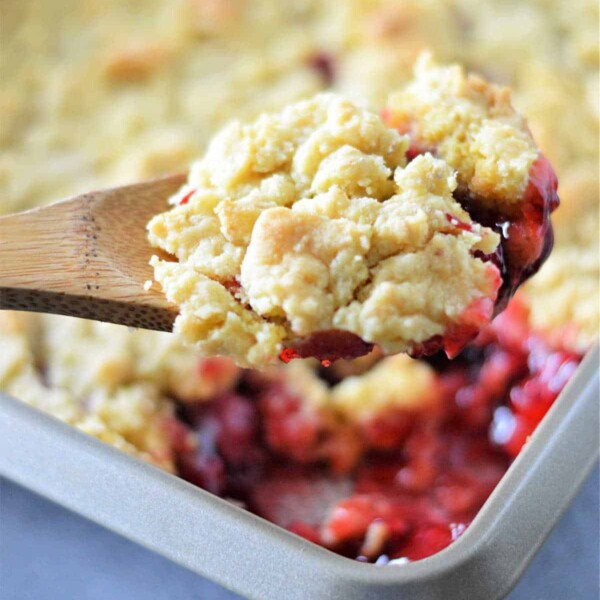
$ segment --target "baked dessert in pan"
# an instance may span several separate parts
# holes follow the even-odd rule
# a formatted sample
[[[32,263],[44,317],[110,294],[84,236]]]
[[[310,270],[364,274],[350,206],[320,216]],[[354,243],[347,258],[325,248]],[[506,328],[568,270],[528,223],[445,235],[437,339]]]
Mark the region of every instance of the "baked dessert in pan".
[[[533,139],[558,172],[561,207],[554,213],[555,246],[545,265],[517,295],[505,311],[453,362],[441,356],[415,360],[404,356],[382,357],[376,349],[361,359],[329,365],[296,360],[261,373],[241,368],[222,358],[204,358],[172,336],[59,317],[0,313],[0,389],[132,454],[228,498],[305,537],[345,555],[379,564],[421,559],[445,547],[466,528],[598,334],[598,291],[597,4],[584,1],[571,8],[560,2],[360,2],[246,3],[233,1],[109,2],[52,2],[3,2],[0,10],[5,32],[1,49],[0,211],[7,213],[90,189],[182,170],[205,151],[208,140],[233,117],[247,122],[328,89],[376,112],[387,104],[389,94],[408,83],[417,57],[430,48],[441,64],[456,62],[498,84],[513,87],[515,107],[527,117]],[[402,100],[383,115],[388,125],[401,130],[408,122]]]

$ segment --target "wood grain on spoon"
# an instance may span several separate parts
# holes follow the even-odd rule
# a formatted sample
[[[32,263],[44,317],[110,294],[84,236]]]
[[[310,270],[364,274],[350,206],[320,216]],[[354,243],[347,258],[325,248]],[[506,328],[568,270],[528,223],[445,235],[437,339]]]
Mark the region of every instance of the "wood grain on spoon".
[[[166,209],[166,201],[185,181],[185,175],[176,175],[137,184],[89,193],[47,206],[0,218],[0,309],[20,310],[61,314],[116,323],[149,329],[171,331],[178,308],[167,301],[157,285],[146,291],[143,284],[154,275],[148,262],[152,254],[158,253],[147,242],[146,224],[152,216]]]

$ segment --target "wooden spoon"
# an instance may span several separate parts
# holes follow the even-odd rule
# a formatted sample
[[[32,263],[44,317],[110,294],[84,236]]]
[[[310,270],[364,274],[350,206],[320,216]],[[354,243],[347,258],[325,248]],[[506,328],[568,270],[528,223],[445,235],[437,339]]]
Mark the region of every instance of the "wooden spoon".
[[[146,224],[152,216],[167,208],[167,198],[185,182],[185,175],[175,175],[137,184],[92,192],[40,208],[0,218],[0,309],[20,310],[61,314],[156,330],[171,331],[178,309],[168,302],[156,284],[149,290],[144,289],[145,282],[152,279],[153,273],[148,263],[151,255],[161,253],[152,248],[147,240]]]

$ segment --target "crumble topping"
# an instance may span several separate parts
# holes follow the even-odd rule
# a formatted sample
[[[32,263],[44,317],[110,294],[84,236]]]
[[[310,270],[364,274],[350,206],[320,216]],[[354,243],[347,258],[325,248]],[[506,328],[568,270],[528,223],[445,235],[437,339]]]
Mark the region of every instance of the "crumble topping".
[[[382,358],[366,372],[346,377],[329,387],[316,373],[307,361],[295,361],[286,366],[282,371],[271,376],[272,381],[282,381],[288,391],[302,399],[304,408],[320,413],[320,419],[338,422],[361,423],[377,417],[383,417],[393,409],[416,413],[432,408],[439,399],[439,385],[434,370],[426,363],[403,354]],[[365,359],[357,359],[346,363],[349,368],[356,362]]]
[[[183,402],[194,401],[210,398],[236,385],[240,370],[230,361],[224,358],[201,361],[197,353],[182,344],[176,337],[169,334],[140,330],[132,331],[123,327],[116,327],[110,324],[52,315],[44,317],[45,325],[37,335],[40,352],[49,358],[45,361],[45,376],[50,386],[69,390],[79,396],[88,396],[100,387],[111,393],[123,386],[133,383],[152,386],[156,394],[174,397]]]
[[[473,221],[452,195],[458,185],[454,171],[446,162],[427,153],[405,164],[409,138],[386,126],[380,117],[334,94],[322,94],[270,115],[265,114],[248,126],[234,121],[213,139],[204,157],[192,166],[188,182],[170,201],[174,208],[152,219],[148,226],[150,243],[176,257],[177,262],[152,258],[156,277],[170,301],[180,305],[175,331],[206,354],[230,355],[239,365],[258,367],[271,362],[285,345],[320,331],[345,330],[367,342],[381,345],[385,352],[407,351],[459,323],[475,331],[491,318],[500,281],[497,266],[480,258],[495,252],[500,236]]]
[[[414,71],[414,80],[398,92],[391,95],[385,114],[388,123],[409,134],[417,149],[429,149],[444,160],[456,171],[459,184],[485,205],[494,207],[499,204],[508,212],[521,201],[529,180],[530,169],[538,156],[538,150],[523,117],[512,108],[510,88],[496,86],[475,75],[467,75],[460,65],[437,66],[429,53],[418,58]]]
[[[363,421],[377,416],[385,418],[385,414],[398,409],[409,412],[428,411],[437,402],[439,394],[439,385],[434,370],[427,364],[404,355],[398,355],[385,358],[363,375],[348,377],[334,387],[331,394],[331,401],[336,410],[352,421]]]
[[[168,299],[180,305],[180,314],[177,318],[174,329],[185,341],[194,342],[202,353],[213,356],[219,355],[230,356],[241,365],[252,365],[267,364],[277,353],[280,347],[280,342],[285,336],[284,327],[264,321],[251,311],[244,308],[222,284],[207,277],[196,269],[187,269],[184,264],[162,261],[154,257],[151,264],[154,266],[156,279],[160,282]]]
[[[175,471],[174,454],[178,445],[174,435],[180,427],[174,416],[173,398],[186,402],[211,398],[236,384],[240,372],[231,362],[224,359],[200,362],[198,356],[183,346],[172,335],[143,331],[131,332],[122,327],[78,319],[53,316],[44,316],[2,311],[0,315],[0,390],[50,414],[63,421],[111,445],[169,471]],[[38,368],[38,356],[44,356],[43,371]]]
[[[567,348],[582,352],[591,346],[598,333],[598,324],[600,320],[600,309],[598,297],[598,282],[600,278],[600,261],[597,243],[592,243],[587,246],[565,245],[555,250],[550,260],[528,284],[523,292],[531,308],[530,321],[534,327],[544,332],[551,339],[561,343]]]

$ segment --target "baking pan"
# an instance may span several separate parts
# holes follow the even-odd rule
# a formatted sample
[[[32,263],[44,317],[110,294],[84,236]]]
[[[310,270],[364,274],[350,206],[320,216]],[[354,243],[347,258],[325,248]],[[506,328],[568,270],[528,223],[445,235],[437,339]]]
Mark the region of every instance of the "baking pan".
[[[598,347],[590,351],[541,424],[463,536],[444,551],[416,563],[392,566],[365,564],[331,553],[178,478],[93,439],[47,415],[6,396],[0,397],[0,474],[244,596],[261,600],[312,599],[350,600],[367,599],[433,599],[490,600],[503,597],[510,591],[594,466],[599,454]]]

